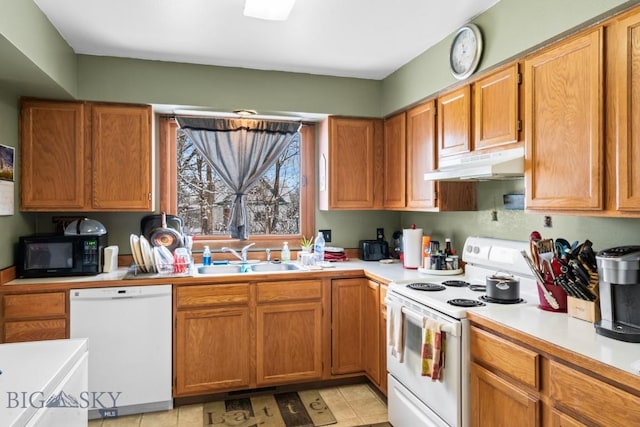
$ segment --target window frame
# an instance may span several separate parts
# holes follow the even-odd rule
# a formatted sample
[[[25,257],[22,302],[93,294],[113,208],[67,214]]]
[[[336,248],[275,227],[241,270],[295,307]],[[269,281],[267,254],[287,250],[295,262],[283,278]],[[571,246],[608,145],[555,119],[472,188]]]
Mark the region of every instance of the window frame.
[[[314,167],[315,163],[316,129],[315,123],[309,122],[304,122],[301,128],[300,161],[300,172],[301,176],[300,189],[300,234],[280,235],[250,235],[248,240],[233,239],[227,236],[223,237],[209,236],[196,236],[194,240],[193,249],[197,251],[202,249],[205,244],[215,248],[221,246],[240,248],[254,242],[256,248],[280,248],[285,241],[289,242],[289,247],[293,249],[299,248],[299,242],[303,235],[307,237],[315,235],[315,174]],[[160,211],[175,215],[177,214],[177,172],[176,131],[179,127],[173,116],[159,116],[159,193]]]

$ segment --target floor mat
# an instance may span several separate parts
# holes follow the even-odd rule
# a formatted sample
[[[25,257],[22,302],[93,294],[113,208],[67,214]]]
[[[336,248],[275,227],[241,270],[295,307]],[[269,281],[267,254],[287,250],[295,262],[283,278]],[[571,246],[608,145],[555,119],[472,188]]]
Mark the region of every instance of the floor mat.
[[[280,393],[272,395],[266,395],[247,398],[230,399],[223,401],[212,402],[204,404],[204,427],[224,427],[228,426],[243,427],[257,426],[262,427],[320,427],[337,423],[335,418],[317,390],[308,390],[307,391]]]

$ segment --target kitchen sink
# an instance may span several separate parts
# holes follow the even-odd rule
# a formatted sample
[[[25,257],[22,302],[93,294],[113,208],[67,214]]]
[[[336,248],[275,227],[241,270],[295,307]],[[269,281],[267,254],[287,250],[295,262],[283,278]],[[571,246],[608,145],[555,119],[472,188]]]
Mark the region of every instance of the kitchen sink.
[[[301,266],[294,264],[286,264],[282,263],[278,264],[274,263],[261,263],[252,266],[253,272],[274,272],[291,271],[295,271],[304,270]]]
[[[276,272],[297,271],[306,270],[301,266],[294,264],[273,263],[261,262],[263,263],[234,264],[199,266],[197,270],[198,275],[221,275],[236,274],[257,273]]]
[[[199,266],[197,269],[198,274],[205,275],[235,274],[241,272],[242,265],[217,265]]]

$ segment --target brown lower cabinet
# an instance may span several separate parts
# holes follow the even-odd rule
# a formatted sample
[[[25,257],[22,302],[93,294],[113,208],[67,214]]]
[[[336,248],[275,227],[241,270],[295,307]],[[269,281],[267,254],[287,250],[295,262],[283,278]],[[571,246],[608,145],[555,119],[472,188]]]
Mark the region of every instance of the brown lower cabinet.
[[[173,358],[175,381],[174,396],[183,396],[208,393],[226,390],[247,388],[252,385],[252,380],[250,360],[253,332],[251,324],[250,287],[249,283],[232,284],[181,286],[173,290],[176,308],[174,341],[175,345]]]
[[[325,315],[329,310],[328,285],[319,280],[290,280],[267,282],[177,286],[175,292],[176,317],[174,339],[174,363],[175,383],[174,396],[178,397],[318,380],[324,379],[324,361],[328,359],[329,351],[326,347],[325,332],[328,328]]]
[[[332,344],[331,348],[332,354],[331,373],[335,375],[360,372],[364,372],[364,338],[363,333],[364,317],[363,313],[364,301],[364,294],[363,290],[367,282],[366,278],[332,279]]]
[[[383,307],[384,296],[387,287],[375,281],[364,278],[332,279],[332,301],[331,348],[332,356],[331,371],[332,375],[355,374],[364,374],[386,395],[386,313]]]
[[[256,356],[257,366],[257,386],[286,383],[294,381],[317,380],[321,379],[323,374],[323,288],[321,280],[304,280],[293,283],[285,281],[257,284],[256,336],[257,340]]]
[[[288,384],[366,375],[380,390],[386,393],[386,315],[383,304],[386,286],[364,277],[334,279],[324,277],[287,280],[198,283],[182,282],[174,285],[174,318],[173,349],[174,397],[184,397]],[[41,292],[0,289],[2,342],[14,342],[69,338],[69,284],[62,284],[58,287]]]
[[[380,314],[380,284],[372,280],[367,280],[364,286],[364,308],[363,312],[364,318],[363,326],[364,330],[364,352],[365,371],[369,379],[379,388],[383,369],[381,365],[380,348],[381,343],[379,318]]]
[[[623,426],[640,425],[640,387],[635,386],[640,382],[630,374],[618,372],[594,361],[581,363],[581,359],[575,355],[532,337],[496,326],[497,332],[491,329],[493,325],[488,321],[482,321],[480,325],[471,326],[471,426],[552,426],[556,427],[597,426]]]
[[[68,338],[68,326],[67,294],[64,290],[57,292],[42,292],[18,294],[7,294],[2,296],[2,343],[59,339]]]
[[[174,361],[176,369],[176,395],[186,395],[230,389],[246,388],[251,385],[250,364],[249,366],[250,341],[246,333],[249,329],[249,309],[245,307],[205,309],[178,311],[176,319],[176,349]]]

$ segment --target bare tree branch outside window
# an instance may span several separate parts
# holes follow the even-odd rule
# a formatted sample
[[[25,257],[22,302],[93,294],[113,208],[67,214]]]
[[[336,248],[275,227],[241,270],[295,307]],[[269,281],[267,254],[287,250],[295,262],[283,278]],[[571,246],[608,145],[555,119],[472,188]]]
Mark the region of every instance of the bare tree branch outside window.
[[[227,227],[229,212],[234,195],[208,163],[197,151],[191,142],[179,128],[177,134],[177,185],[178,215],[183,218],[185,233],[202,236],[223,236],[228,234]],[[246,196],[251,235],[284,235],[300,233],[300,184],[301,180],[300,159],[300,138],[295,138],[276,162],[250,191]]]

